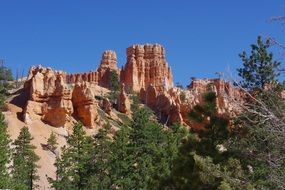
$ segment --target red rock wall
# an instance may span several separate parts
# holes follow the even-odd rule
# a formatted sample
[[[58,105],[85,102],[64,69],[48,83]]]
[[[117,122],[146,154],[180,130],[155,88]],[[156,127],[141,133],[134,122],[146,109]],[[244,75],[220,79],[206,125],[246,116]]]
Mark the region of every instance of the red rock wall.
[[[110,50],[103,53],[101,62],[99,68],[95,71],[78,74],[67,74],[61,71],[55,71],[49,68],[37,67],[31,68],[25,87],[29,92],[30,96],[24,111],[25,121],[40,119],[54,126],[62,126],[69,122],[72,115],[82,121],[84,125],[91,127],[95,125],[95,122],[98,118],[97,110],[98,106],[94,95],[90,89],[90,85],[98,85],[102,87],[108,88],[110,81],[110,72],[113,70],[120,74],[120,82],[122,86],[121,92],[118,98],[118,111],[125,113],[130,114],[130,102],[125,90],[129,88],[136,92],[140,92],[141,101],[156,112],[159,118],[163,123],[170,124],[177,122],[189,125],[192,123],[188,120],[188,112],[196,105],[203,102],[202,94],[208,91],[216,92],[217,100],[218,113],[223,114],[229,114],[237,112],[239,108],[233,103],[236,101],[242,101],[243,97],[241,90],[220,79],[194,79],[190,84],[188,89],[173,88],[173,81],[171,71],[166,62],[164,48],[160,45],[156,44],[152,45],[146,45],[135,45],[127,48],[127,63],[120,72],[117,66],[117,58],[115,52]],[[105,101],[104,110],[110,114],[111,106],[110,102]],[[181,99],[183,93],[185,97]]]
[[[145,104],[157,113],[158,119],[163,123],[168,125],[172,124],[176,122],[196,128],[202,127],[189,121],[188,114],[195,105],[203,103],[203,94],[210,91],[214,92],[217,96],[216,100],[218,112],[220,114],[225,114],[229,116],[233,116],[241,110],[236,103],[236,101],[241,102],[243,97],[243,94],[240,89],[237,88],[225,81],[220,79],[194,79],[187,89],[172,88],[162,93],[158,93],[155,87],[151,85],[145,90],[142,88],[140,92],[140,97],[143,103]],[[181,100],[181,95],[184,94],[184,100]]]
[[[171,71],[165,59],[165,53],[164,48],[160,45],[156,44],[152,45],[147,44],[145,45],[134,45],[128,48],[127,49],[127,62],[121,72],[121,83],[123,83],[128,87],[135,91],[135,92],[139,92],[141,88],[146,89],[151,83],[157,90],[157,91],[161,92],[170,88],[173,87],[173,79]]]
[[[113,70],[117,72],[119,75],[119,71],[117,67],[117,59],[116,54],[114,51],[108,50],[103,53],[101,61],[99,68],[95,71],[91,71],[87,73],[82,73],[70,74],[66,76],[66,82],[72,84],[79,82],[81,83],[84,82],[89,82],[94,83],[107,88],[109,87],[110,76],[110,72]]]

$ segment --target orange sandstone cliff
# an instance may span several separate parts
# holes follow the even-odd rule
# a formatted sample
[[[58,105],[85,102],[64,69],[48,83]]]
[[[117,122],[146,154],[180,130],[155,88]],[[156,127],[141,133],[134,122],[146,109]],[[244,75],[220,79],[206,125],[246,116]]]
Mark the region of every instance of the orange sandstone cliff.
[[[67,126],[71,126],[74,121],[79,120],[90,129],[101,125],[98,109],[101,108],[111,117],[111,111],[114,107],[119,112],[129,115],[131,114],[131,106],[130,96],[130,92],[138,94],[142,103],[151,108],[157,115],[159,121],[164,124],[169,125],[176,122],[186,125],[191,126],[191,122],[188,119],[188,113],[195,105],[202,102],[202,94],[208,91],[214,92],[217,96],[217,101],[218,113],[231,115],[232,113],[236,113],[238,109],[233,100],[241,100],[242,93],[239,89],[220,79],[194,79],[187,89],[178,88],[173,86],[173,78],[171,70],[167,63],[164,48],[158,44],[148,44],[144,45],[133,45],[126,50],[127,60],[125,66],[120,70],[118,70],[116,52],[109,50],[104,52],[99,66],[97,70],[85,73],[69,74],[62,71],[57,71],[39,66],[31,68],[25,85],[25,89],[28,95],[28,99],[23,110],[23,118],[26,123],[36,120],[40,120],[55,127]],[[111,103],[106,94],[110,85],[110,73],[115,71],[118,75],[121,88],[120,92],[115,103]],[[100,103],[95,97],[101,96],[104,90],[105,96]]]

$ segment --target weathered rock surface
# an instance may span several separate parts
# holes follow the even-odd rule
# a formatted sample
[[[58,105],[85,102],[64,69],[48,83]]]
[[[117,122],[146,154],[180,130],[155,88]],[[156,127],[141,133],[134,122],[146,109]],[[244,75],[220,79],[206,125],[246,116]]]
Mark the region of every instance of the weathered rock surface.
[[[24,119],[27,123],[33,120],[41,119],[46,122],[54,126],[58,127],[63,126],[69,121],[70,117],[73,112],[73,108],[71,100],[71,90],[67,88],[64,80],[66,73],[59,71],[55,71],[49,68],[44,68],[40,66],[38,67],[31,67],[28,78],[28,80],[25,85],[27,91],[29,89],[30,97],[24,110]]]
[[[109,116],[111,113],[112,109],[112,105],[108,98],[104,98],[102,102],[101,108],[105,111],[104,112],[108,114]]]
[[[112,71],[113,71],[119,74],[119,71],[117,65],[117,59],[116,54],[114,51],[108,50],[103,53],[102,57],[101,62],[98,69],[95,71],[91,71],[87,73],[82,73],[70,74],[66,76],[66,79],[67,83],[73,84],[78,82],[82,83],[83,82],[87,82],[94,83],[103,87],[108,88],[110,84],[110,75]]]
[[[85,125],[90,127],[93,126],[98,114],[97,113],[97,106],[95,101],[94,96],[89,87],[86,83],[81,84],[79,83],[74,86],[67,85],[65,80],[66,74],[61,71],[55,71],[49,68],[44,68],[40,66],[38,67],[31,67],[29,74],[28,79],[25,85],[26,90],[28,90],[30,95],[29,99],[24,110],[24,120],[27,124],[35,120],[41,120],[53,126],[58,127],[64,126],[70,122],[71,122],[71,116],[74,115]]]
[[[130,101],[126,94],[124,87],[125,88],[124,84],[123,83],[121,86],[121,88],[120,93],[117,100],[118,107],[118,111],[123,113],[128,114],[130,113]]]
[[[121,71],[121,82],[125,84],[129,88],[130,88],[136,92],[140,92],[141,88],[145,89],[151,84],[160,92],[167,90],[173,86],[173,79],[171,70],[167,63],[165,59],[165,53],[164,49],[161,45],[157,44],[151,45],[147,44],[145,45],[134,45],[128,48],[127,49],[127,63]]]
[[[88,83],[86,82],[85,82],[81,84],[79,83],[75,85],[72,95],[72,101],[74,108],[75,117],[76,117],[86,126],[90,127],[95,126],[95,122],[98,118],[98,114],[97,109],[98,106],[95,99],[95,95],[92,92]]]
[[[198,104],[203,103],[203,94],[210,91],[215,93],[217,97],[216,101],[218,114],[232,116],[240,111],[239,106],[235,103],[242,101],[243,94],[240,89],[236,88],[223,80],[219,79],[202,79],[198,80],[193,80],[188,89],[172,88],[167,91],[162,92],[158,93],[155,87],[150,84],[146,91],[142,88],[140,92],[140,97],[143,103],[145,104],[157,113],[157,115],[160,121],[165,124],[172,124],[176,122],[193,127],[201,128],[199,126],[190,122],[188,118],[188,114],[194,106]]]
[[[242,92],[228,83],[220,79],[193,79],[188,89],[182,89],[173,87],[173,80],[171,71],[165,59],[165,52],[163,47],[157,44],[147,45],[133,45],[127,49],[127,63],[120,72],[117,66],[117,61],[116,52],[109,50],[104,52],[102,56],[101,62],[97,70],[93,72],[77,74],[67,74],[61,71],[55,71],[49,68],[37,67],[31,68],[25,87],[28,92],[29,96],[24,112],[24,118],[26,122],[40,119],[51,125],[56,127],[63,126],[71,122],[73,118],[80,120],[83,124],[89,127],[94,127],[99,119],[97,110],[98,106],[95,96],[102,96],[102,89],[108,90],[110,83],[110,76],[111,72],[116,72],[120,77],[121,91],[117,99],[117,108],[119,112],[130,114],[130,101],[126,93],[126,89],[139,93],[141,101],[156,112],[160,121],[168,125],[177,122],[187,125],[192,125],[188,118],[188,114],[193,107],[198,104],[203,102],[202,96],[205,92],[210,91],[215,92],[217,97],[216,101],[219,114],[227,114],[231,116],[240,110],[234,102],[242,100]],[[112,104],[104,97],[99,106],[110,116],[112,108]],[[99,92],[97,87],[100,87]]]

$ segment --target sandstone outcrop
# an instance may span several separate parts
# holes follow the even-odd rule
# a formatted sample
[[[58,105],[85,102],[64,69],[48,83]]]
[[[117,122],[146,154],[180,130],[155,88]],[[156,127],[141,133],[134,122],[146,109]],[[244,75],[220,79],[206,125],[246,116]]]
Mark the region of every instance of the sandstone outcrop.
[[[31,68],[29,73],[28,80],[25,85],[27,91],[29,90],[30,97],[24,110],[24,120],[27,122],[38,119],[41,119],[46,122],[52,125],[57,127],[62,126],[69,121],[70,117],[73,112],[73,108],[71,100],[71,91],[67,87],[64,81],[65,73],[60,71],[55,71],[49,68],[44,68],[40,66]]]
[[[195,99],[196,104],[202,102],[202,94],[208,91],[214,92],[216,94],[217,98],[216,102],[219,114],[232,113],[237,112],[239,108],[235,103],[236,102],[241,102],[244,96],[242,90],[233,86],[233,85],[221,79],[194,79],[190,85],[189,86],[189,90],[193,95]]]
[[[97,106],[95,101],[94,96],[86,83],[79,83],[74,86],[70,86],[65,82],[66,77],[66,73],[59,71],[55,71],[49,68],[40,67],[31,67],[29,74],[28,79],[25,84],[25,88],[29,91],[30,97],[26,104],[24,111],[24,119],[26,123],[28,123],[34,120],[38,120],[40,119],[49,124],[53,126],[58,127],[64,126],[70,122],[72,115],[79,118],[80,121],[85,125],[90,127],[93,126],[98,114],[97,113]]]
[[[183,120],[183,122],[195,128],[195,127],[200,128],[200,126],[191,124],[188,118],[188,114],[195,105],[203,103],[203,94],[210,91],[215,93],[216,97],[217,112],[221,115],[226,115],[233,118],[236,114],[241,112],[241,107],[240,109],[239,103],[243,101],[244,93],[239,88],[235,87],[231,84],[221,79],[193,79],[187,90],[181,91],[180,94],[183,93],[186,95],[185,101],[181,101],[180,110]]]
[[[118,107],[118,111],[123,113],[128,114],[130,113],[130,101],[126,94],[124,87],[125,88],[124,84],[123,83],[121,86],[121,88],[120,93],[117,100]]]
[[[173,89],[168,90],[170,91],[165,91],[161,93],[158,93],[153,85],[149,85],[147,89],[148,90],[141,89],[140,93],[140,97],[141,101],[157,113],[158,117],[158,118],[162,123],[167,124],[171,124],[176,122],[183,123],[183,120],[180,111],[180,101],[179,97],[175,95],[170,93]]]
[[[103,87],[108,88],[110,84],[110,80],[111,72],[115,72],[119,75],[119,71],[117,65],[117,57],[115,52],[110,50],[106,50],[102,55],[101,63],[100,63],[99,67],[96,71],[92,71],[87,73],[83,73],[71,74],[67,75],[66,78],[67,83],[72,84],[74,84],[78,82],[82,83],[83,82],[87,82],[94,83],[98,85]]]
[[[166,61],[165,56],[165,50],[161,45],[157,44],[153,45],[148,44],[144,45],[134,45],[128,48],[127,49],[127,63],[121,71],[121,77],[120,75],[121,83],[125,84],[129,88],[130,88],[136,92],[140,92],[143,87],[145,89],[151,84],[160,92],[167,90],[173,86],[173,79],[171,70]]]
[[[220,79],[193,79],[187,90],[173,87],[173,79],[171,71],[166,61],[164,48],[159,44],[133,45],[127,49],[127,63],[120,72],[117,66],[117,61],[116,52],[109,50],[104,52],[99,66],[97,70],[92,72],[77,74],[67,74],[61,71],[55,71],[49,68],[38,67],[34,67],[29,71],[29,75],[25,84],[25,89],[28,93],[29,97],[23,112],[25,121],[28,122],[40,119],[55,127],[64,126],[74,120],[73,118],[80,120],[85,126],[94,127],[96,123],[100,123],[97,110],[98,106],[95,96],[104,97],[109,91],[112,72],[118,73],[120,79],[121,89],[120,93],[117,99],[117,107],[118,111],[129,115],[131,113],[130,108],[130,101],[125,90],[129,90],[139,94],[141,101],[153,110],[157,115],[159,120],[163,123],[169,125],[177,122],[191,126],[191,123],[188,118],[188,114],[193,107],[198,104],[203,103],[203,94],[208,91],[214,92],[217,97],[216,101],[219,114],[225,114],[232,116],[241,110],[235,103],[243,100],[243,93],[239,89]],[[111,117],[112,104],[108,99],[102,98],[99,106]]]
[[[240,107],[235,103],[242,101],[243,94],[241,90],[224,81],[220,79],[194,79],[190,85],[188,89],[172,88],[167,91],[157,92],[156,88],[152,85],[148,86],[147,90],[141,89],[140,93],[140,97],[141,101],[157,113],[158,119],[163,123],[168,125],[172,124],[176,122],[193,127],[201,128],[197,125],[195,125],[189,121],[188,114],[193,108],[195,105],[203,103],[203,94],[210,91],[215,93],[217,97],[216,99],[217,109],[218,114],[225,114],[232,117],[236,113],[240,112]]]
[[[98,118],[98,114],[97,109],[98,106],[95,100],[95,96],[90,89],[89,84],[85,82],[81,84],[80,83],[75,85],[72,95],[72,101],[74,108],[75,117],[79,117],[77,118],[86,126],[90,127],[95,126],[95,122]]]
[[[111,113],[112,109],[112,105],[108,98],[104,98],[102,102],[101,108],[105,111],[104,112],[108,114],[109,116]]]

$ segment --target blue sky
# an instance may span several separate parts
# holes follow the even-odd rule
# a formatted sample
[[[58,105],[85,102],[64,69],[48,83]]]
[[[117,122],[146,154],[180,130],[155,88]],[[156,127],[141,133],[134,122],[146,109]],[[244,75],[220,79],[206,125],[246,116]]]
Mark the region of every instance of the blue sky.
[[[242,65],[238,55],[244,49],[248,50],[250,44],[255,42],[258,35],[272,36],[281,41],[284,40],[284,24],[268,22],[271,16],[285,15],[285,0],[279,0],[174,0],[143,0],[139,1],[129,0],[111,0],[105,1],[90,0],[0,0],[0,58],[6,59],[6,65],[15,72],[17,68],[21,70],[25,68],[25,74],[31,65],[36,65],[40,64],[69,72],[82,72],[97,69],[102,52],[108,48],[116,51],[120,67],[126,62],[125,49],[132,44],[159,43],[165,47],[167,60],[173,71],[175,83],[179,82],[186,86],[190,81],[190,77],[204,78],[209,77],[216,77],[215,72],[223,72],[230,67],[233,72]],[[275,49],[276,58],[281,59],[281,50]]]

